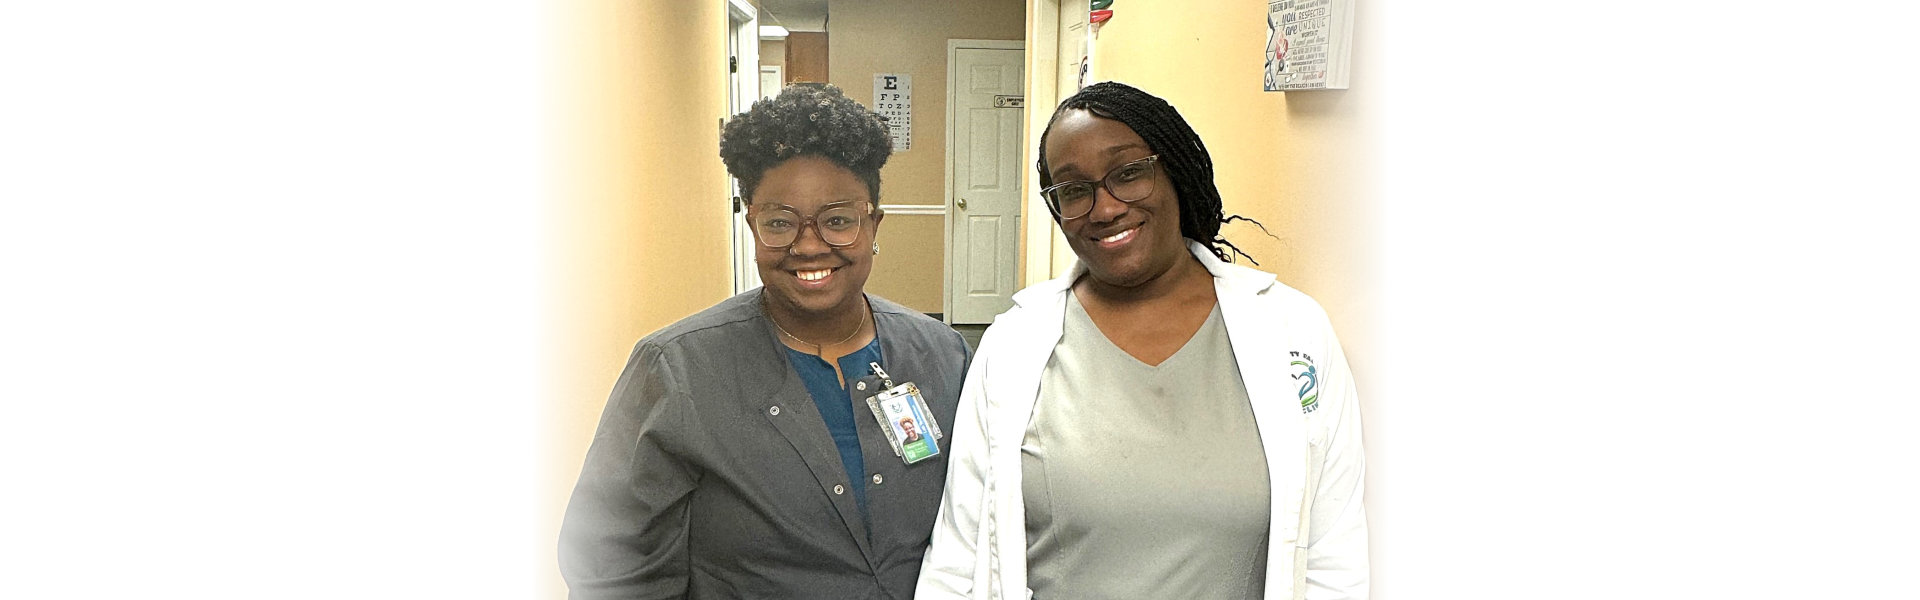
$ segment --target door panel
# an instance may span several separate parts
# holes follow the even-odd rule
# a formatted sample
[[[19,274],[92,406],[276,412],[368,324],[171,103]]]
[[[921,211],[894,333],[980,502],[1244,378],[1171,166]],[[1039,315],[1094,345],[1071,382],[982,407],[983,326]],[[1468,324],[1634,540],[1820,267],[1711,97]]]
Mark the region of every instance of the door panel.
[[[1022,95],[1023,50],[1011,49],[959,48],[954,50],[955,81],[952,111],[954,122],[950,170],[953,184],[951,250],[949,280],[949,320],[954,323],[987,323],[999,313],[1011,307],[1010,295],[1017,289],[1016,268],[1020,205],[1020,141],[1025,112],[1019,106],[996,106],[996,99]]]

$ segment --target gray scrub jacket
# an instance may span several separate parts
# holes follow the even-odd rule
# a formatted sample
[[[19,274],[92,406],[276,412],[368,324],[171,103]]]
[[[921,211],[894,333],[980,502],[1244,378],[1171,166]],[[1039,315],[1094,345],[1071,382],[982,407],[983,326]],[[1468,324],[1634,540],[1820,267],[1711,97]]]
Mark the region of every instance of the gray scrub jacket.
[[[941,498],[951,441],[941,439],[941,455],[909,466],[896,457],[863,400],[881,388],[878,378],[865,372],[847,373],[856,403],[855,420],[868,472],[848,477],[830,433],[759,303],[762,291],[753,289],[647,336],[637,344],[609,399],[563,521],[558,557],[572,598],[673,599],[739,598],[910,599]],[[920,313],[875,296],[868,295],[886,372],[896,383],[915,382],[944,430],[952,423],[970,350],[955,330]],[[860,516],[851,485],[866,485],[871,529]]]

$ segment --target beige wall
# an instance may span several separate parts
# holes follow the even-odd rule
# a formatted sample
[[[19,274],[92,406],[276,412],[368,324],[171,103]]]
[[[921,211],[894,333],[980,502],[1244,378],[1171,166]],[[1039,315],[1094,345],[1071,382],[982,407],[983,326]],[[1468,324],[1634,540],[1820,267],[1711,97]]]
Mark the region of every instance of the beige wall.
[[[1226,213],[1247,216],[1264,223],[1278,239],[1270,238],[1252,225],[1237,222],[1224,226],[1222,233],[1288,284],[1309,293],[1326,306],[1356,362],[1364,363],[1371,345],[1372,263],[1369,254],[1377,216],[1367,183],[1366,123],[1360,118],[1372,88],[1365,53],[1365,26],[1357,30],[1354,89],[1281,93],[1261,92],[1266,5],[1262,3],[1140,3],[1117,5],[1114,18],[1103,26],[1095,40],[1093,79],[1124,81],[1167,99],[1182,113],[1206,143],[1213,159]]]
[[[770,39],[760,41],[759,61],[762,66],[772,66],[777,65],[784,66],[785,62],[786,46],[785,39]]]
[[[913,77],[912,149],[894,154],[882,173],[882,203],[942,205],[945,201],[945,115],[947,39],[1020,40],[1024,34],[1024,0],[986,0],[962,2],[902,2],[882,0],[829,0],[830,81],[863,105],[872,105],[872,76],[877,73],[907,73]],[[892,215],[885,219],[880,235],[882,252],[866,289],[923,312],[941,312],[944,289],[944,221],[940,215]]]
[[[726,14],[722,3],[672,0],[573,3],[558,11],[555,80],[560,145],[553,179],[559,183],[549,231],[554,297],[549,394],[553,397],[541,522],[543,540],[556,540],[559,518],[608,394],[634,343],[645,334],[719,301],[730,294],[728,180],[718,155],[718,125],[725,112]],[[546,596],[559,599],[565,596],[550,546],[540,549]]]

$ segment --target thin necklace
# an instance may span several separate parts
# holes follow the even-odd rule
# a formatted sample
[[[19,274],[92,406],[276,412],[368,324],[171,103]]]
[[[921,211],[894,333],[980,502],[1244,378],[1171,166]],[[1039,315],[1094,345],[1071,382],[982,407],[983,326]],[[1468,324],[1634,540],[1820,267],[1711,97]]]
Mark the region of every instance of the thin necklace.
[[[822,345],[804,340],[787,331],[778,324],[777,320],[772,317],[771,312],[766,307],[765,297],[762,296],[763,311],[767,313],[768,319],[781,333],[794,340],[806,345],[813,345],[816,349],[816,354],[823,354],[825,349]],[[861,310],[861,319],[847,336],[833,344],[837,346],[846,342],[859,333],[864,327],[869,310]]]

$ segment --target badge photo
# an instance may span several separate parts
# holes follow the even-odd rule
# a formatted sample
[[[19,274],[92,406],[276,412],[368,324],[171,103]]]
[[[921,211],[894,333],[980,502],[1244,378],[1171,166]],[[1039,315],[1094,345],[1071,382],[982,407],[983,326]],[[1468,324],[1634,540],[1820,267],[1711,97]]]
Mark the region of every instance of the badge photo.
[[[898,442],[902,458],[909,463],[917,462],[938,454],[940,449],[931,437],[930,429],[925,425],[927,421],[916,389],[908,393],[883,401],[883,411],[891,426],[893,436]]]

